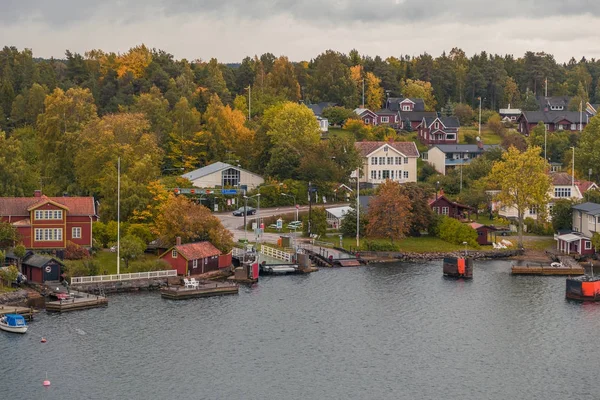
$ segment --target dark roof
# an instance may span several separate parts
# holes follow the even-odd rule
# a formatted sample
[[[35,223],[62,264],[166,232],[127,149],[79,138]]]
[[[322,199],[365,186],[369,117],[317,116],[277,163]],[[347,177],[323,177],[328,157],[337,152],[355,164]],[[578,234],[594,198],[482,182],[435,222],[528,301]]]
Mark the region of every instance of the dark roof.
[[[537,123],[541,121],[546,124],[553,123],[557,123],[563,120],[566,120],[572,123],[578,123],[582,120],[587,123],[589,119],[588,113],[583,112],[582,114],[578,111],[550,111],[546,112],[542,111],[524,111],[522,114],[526,119],[529,123]]]
[[[483,145],[483,149],[480,149],[477,144],[438,144],[431,147],[434,148],[439,148],[442,152],[446,153],[457,152],[477,152],[484,151],[499,147],[499,145]]]
[[[455,117],[449,117],[443,116],[445,117],[425,117],[426,124],[428,127],[437,119],[439,119],[443,125],[447,128],[459,128],[460,124],[457,118]]]
[[[47,197],[43,195],[40,197],[0,197],[0,215],[7,216],[30,216],[28,209],[34,207],[38,207],[48,203],[54,203],[68,210],[68,215],[87,216],[92,216],[96,215],[95,205],[93,197]]]
[[[401,97],[396,98],[388,98],[386,104],[387,108],[393,111],[399,111],[399,104],[407,98]],[[425,107],[424,100],[420,98],[409,98],[414,104],[413,111],[421,112],[425,111]]]
[[[397,111],[393,111],[388,109],[382,109],[375,111],[375,114],[380,115],[395,115],[399,113]]]
[[[25,265],[37,268],[42,268],[50,262],[54,261],[60,265],[64,266],[64,263],[57,259],[53,257],[36,254],[33,254],[25,258],[22,262],[23,265]]]
[[[579,210],[588,213],[600,213],[600,204],[590,202],[586,202],[586,203],[579,204],[572,206],[572,209]]]
[[[536,100],[537,100],[539,107],[539,111],[543,111],[547,105],[549,111],[551,106],[562,106],[565,111],[568,107],[572,97],[566,96],[551,96],[547,97],[543,96],[537,96]]]
[[[337,104],[338,103],[328,102],[319,102],[321,103],[312,104],[308,104],[307,107],[312,110],[315,115],[317,116],[321,116],[324,109],[330,107],[336,106]]]
[[[419,122],[423,120],[423,118],[427,118],[432,117],[434,118],[438,116],[436,112],[416,111],[409,112],[405,111],[400,111],[400,117],[403,122],[407,119],[412,122]]]
[[[451,200],[446,197],[445,194],[441,193],[437,198],[430,199],[429,204],[431,206],[433,206],[439,202],[443,200],[458,208],[466,209],[470,210],[474,210],[474,208],[470,206],[462,204],[459,203]]]
[[[363,141],[361,142],[355,142],[355,146],[361,155],[364,157],[381,147],[385,145],[392,147],[407,157],[419,157],[419,153],[416,146],[414,142],[394,142],[390,141],[386,142],[380,141]]]

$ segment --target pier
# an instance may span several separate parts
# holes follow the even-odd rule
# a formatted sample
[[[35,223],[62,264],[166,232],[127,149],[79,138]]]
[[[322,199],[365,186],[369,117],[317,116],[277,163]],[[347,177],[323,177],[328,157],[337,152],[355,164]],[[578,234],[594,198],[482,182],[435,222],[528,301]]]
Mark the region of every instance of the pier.
[[[54,301],[46,302],[46,310],[50,312],[66,312],[99,307],[108,305],[108,299],[104,296],[75,291],[68,292],[68,297]]]
[[[525,265],[518,265],[512,264],[511,273],[515,275],[535,275],[558,276],[581,275],[585,275],[585,269],[571,257],[567,256],[559,256],[560,263],[552,263],[557,265],[548,265],[542,262],[530,263],[525,263]]]
[[[161,289],[161,296],[166,299],[179,300],[202,297],[236,294],[239,292],[239,287],[237,284],[206,281],[200,281],[198,285],[194,287],[188,286],[171,286]]]
[[[35,314],[39,312],[39,310],[34,309],[31,307],[25,307],[5,305],[0,305],[0,317],[1,317],[7,314],[18,314],[23,316],[27,320],[32,320]]]

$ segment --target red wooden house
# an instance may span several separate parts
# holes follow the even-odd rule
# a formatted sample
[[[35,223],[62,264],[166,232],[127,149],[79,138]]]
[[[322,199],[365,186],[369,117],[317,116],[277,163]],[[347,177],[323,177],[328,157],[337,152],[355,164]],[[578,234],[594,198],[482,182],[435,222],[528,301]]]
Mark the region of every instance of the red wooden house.
[[[231,264],[231,254],[223,254],[213,245],[208,241],[183,244],[180,243],[180,239],[178,237],[178,243],[158,257],[169,263],[173,269],[176,269],[178,274],[184,276],[201,274],[230,266]]]
[[[92,247],[92,225],[97,219],[94,197],[49,197],[42,195],[40,191],[36,191],[34,197],[0,197],[0,221],[7,222],[16,227],[23,245],[28,249],[49,250],[66,248],[68,241],[87,248]]]
[[[439,144],[458,144],[458,132],[460,124],[456,117],[432,117],[434,118],[424,117],[418,128],[419,136],[419,140],[423,143],[428,145]]]
[[[470,217],[470,213],[475,211],[472,207],[454,202],[448,199],[442,192],[436,199],[430,200],[429,204],[432,210],[436,214],[445,215],[449,217],[461,220]]]

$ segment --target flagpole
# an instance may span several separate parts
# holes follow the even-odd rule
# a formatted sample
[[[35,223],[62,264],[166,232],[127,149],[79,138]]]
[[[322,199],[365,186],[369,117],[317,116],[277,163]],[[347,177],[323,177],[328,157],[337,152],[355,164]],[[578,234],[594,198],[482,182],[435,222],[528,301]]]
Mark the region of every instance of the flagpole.
[[[121,274],[120,273],[120,156],[118,159],[118,188],[117,211],[117,275]]]
[[[579,130],[581,133],[582,129],[582,99],[580,102],[580,117]]]

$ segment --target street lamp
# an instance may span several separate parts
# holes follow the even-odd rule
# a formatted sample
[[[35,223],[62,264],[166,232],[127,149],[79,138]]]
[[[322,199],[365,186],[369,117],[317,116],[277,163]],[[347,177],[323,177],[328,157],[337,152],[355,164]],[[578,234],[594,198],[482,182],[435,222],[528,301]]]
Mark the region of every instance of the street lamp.
[[[479,131],[478,129],[479,134],[479,138],[481,138],[481,123],[482,105],[482,99],[480,95],[479,97]]]
[[[461,243],[465,246],[465,259],[467,256],[467,245],[468,243],[466,242]]]
[[[251,116],[251,87],[250,85],[246,88],[248,91],[248,119],[250,122]]]
[[[436,202],[438,199],[438,194],[439,186],[440,182],[438,181],[436,181]]]
[[[295,198],[295,196],[290,194],[284,193],[280,193],[281,196],[289,197],[293,198],[294,205],[296,209],[296,221],[298,221],[298,207]]]

